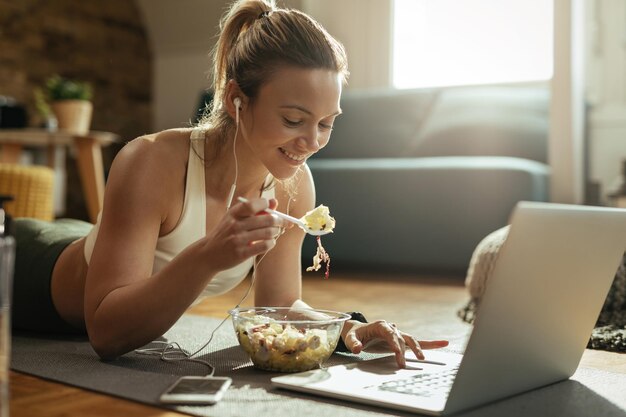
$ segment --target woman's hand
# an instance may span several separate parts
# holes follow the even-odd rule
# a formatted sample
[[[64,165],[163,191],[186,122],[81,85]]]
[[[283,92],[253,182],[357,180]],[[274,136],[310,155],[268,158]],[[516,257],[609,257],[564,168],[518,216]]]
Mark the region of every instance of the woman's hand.
[[[259,198],[235,204],[229,209],[216,228],[205,239],[205,249],[211,253],[211,267],[217,270],[223,270],[234,267],[247,259],[269,251],[275,246],[277,238],[285,227],[284,221],[263,211],[267,208],[277,208],[277,199],[270,199]]]
[[[379,320],[371,323],[362,323],[352,320],[348,320],[345,324],[342,331],[342,338],[346,346],[352,353],[357,354],[364,350],[368,350],[371,346],[376,345],[377,348],[383,345],[385,351],[390,351],[394,353],[399,367],[406,368],[405,350],[408,348],[412,350],[417,358],[421,360],[425,358],[422,349],[434,349],[444,347],[448,345],[448,341],[443,340],[429,341],[419,341],[414,337],[397,329],[396,325],[383,320]]]

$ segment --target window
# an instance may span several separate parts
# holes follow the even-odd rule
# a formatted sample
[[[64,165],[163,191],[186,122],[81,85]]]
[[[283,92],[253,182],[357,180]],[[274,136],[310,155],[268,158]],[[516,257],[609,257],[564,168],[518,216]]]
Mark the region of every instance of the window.
[[[485,84],[546,80],[552,77],[553,41],[553,2],[546,0],[394,0],[393,49],[393,83],[396,88],[409,88]]]

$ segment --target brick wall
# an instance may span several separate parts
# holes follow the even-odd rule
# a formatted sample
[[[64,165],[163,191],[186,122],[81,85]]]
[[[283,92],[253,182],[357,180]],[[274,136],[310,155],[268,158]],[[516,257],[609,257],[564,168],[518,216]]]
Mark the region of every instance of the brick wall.
[[[43,84],[50,75],[58,73],[64,76],[91,82],[94,88],[92,129],[116,132],[126,141],[151,130],[151,66],[152,56],[144,24],[134,0],[0,0],[0,95],[12,96],[27,107],[30,126],[38,126],[43,122],[34,105],[33,89]],[[68,189],[67,216],[81,218],[86,217],[79,185],[70,157],[68,169]],[[109,166],[112,158],[122,145],[105,149],[105,167]]]

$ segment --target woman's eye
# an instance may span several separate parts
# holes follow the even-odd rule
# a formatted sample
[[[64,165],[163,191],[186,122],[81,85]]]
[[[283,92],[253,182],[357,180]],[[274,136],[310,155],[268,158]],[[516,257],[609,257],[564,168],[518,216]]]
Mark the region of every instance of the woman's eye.
[[[288,118],[284,117],[283,116],[283,120],[286,126],[287,125],[289,127],[296,127],[301,125],[302,123],[301,121],[297,120],[292,120]]]
[[[323,130],[332,130],[332,124],[323,123],[319,123],[319,127]]]

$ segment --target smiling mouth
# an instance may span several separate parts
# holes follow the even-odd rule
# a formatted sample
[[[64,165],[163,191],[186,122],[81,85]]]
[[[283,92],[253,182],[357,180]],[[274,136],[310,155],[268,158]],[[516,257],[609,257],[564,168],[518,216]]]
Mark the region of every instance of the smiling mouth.
[[[288,158],[296,162],[302,162],[306,160],[309,154],[305,155],[299,155],[289,152],[282,148],[279,148],[279,149],[283,155],[284,155]]]

